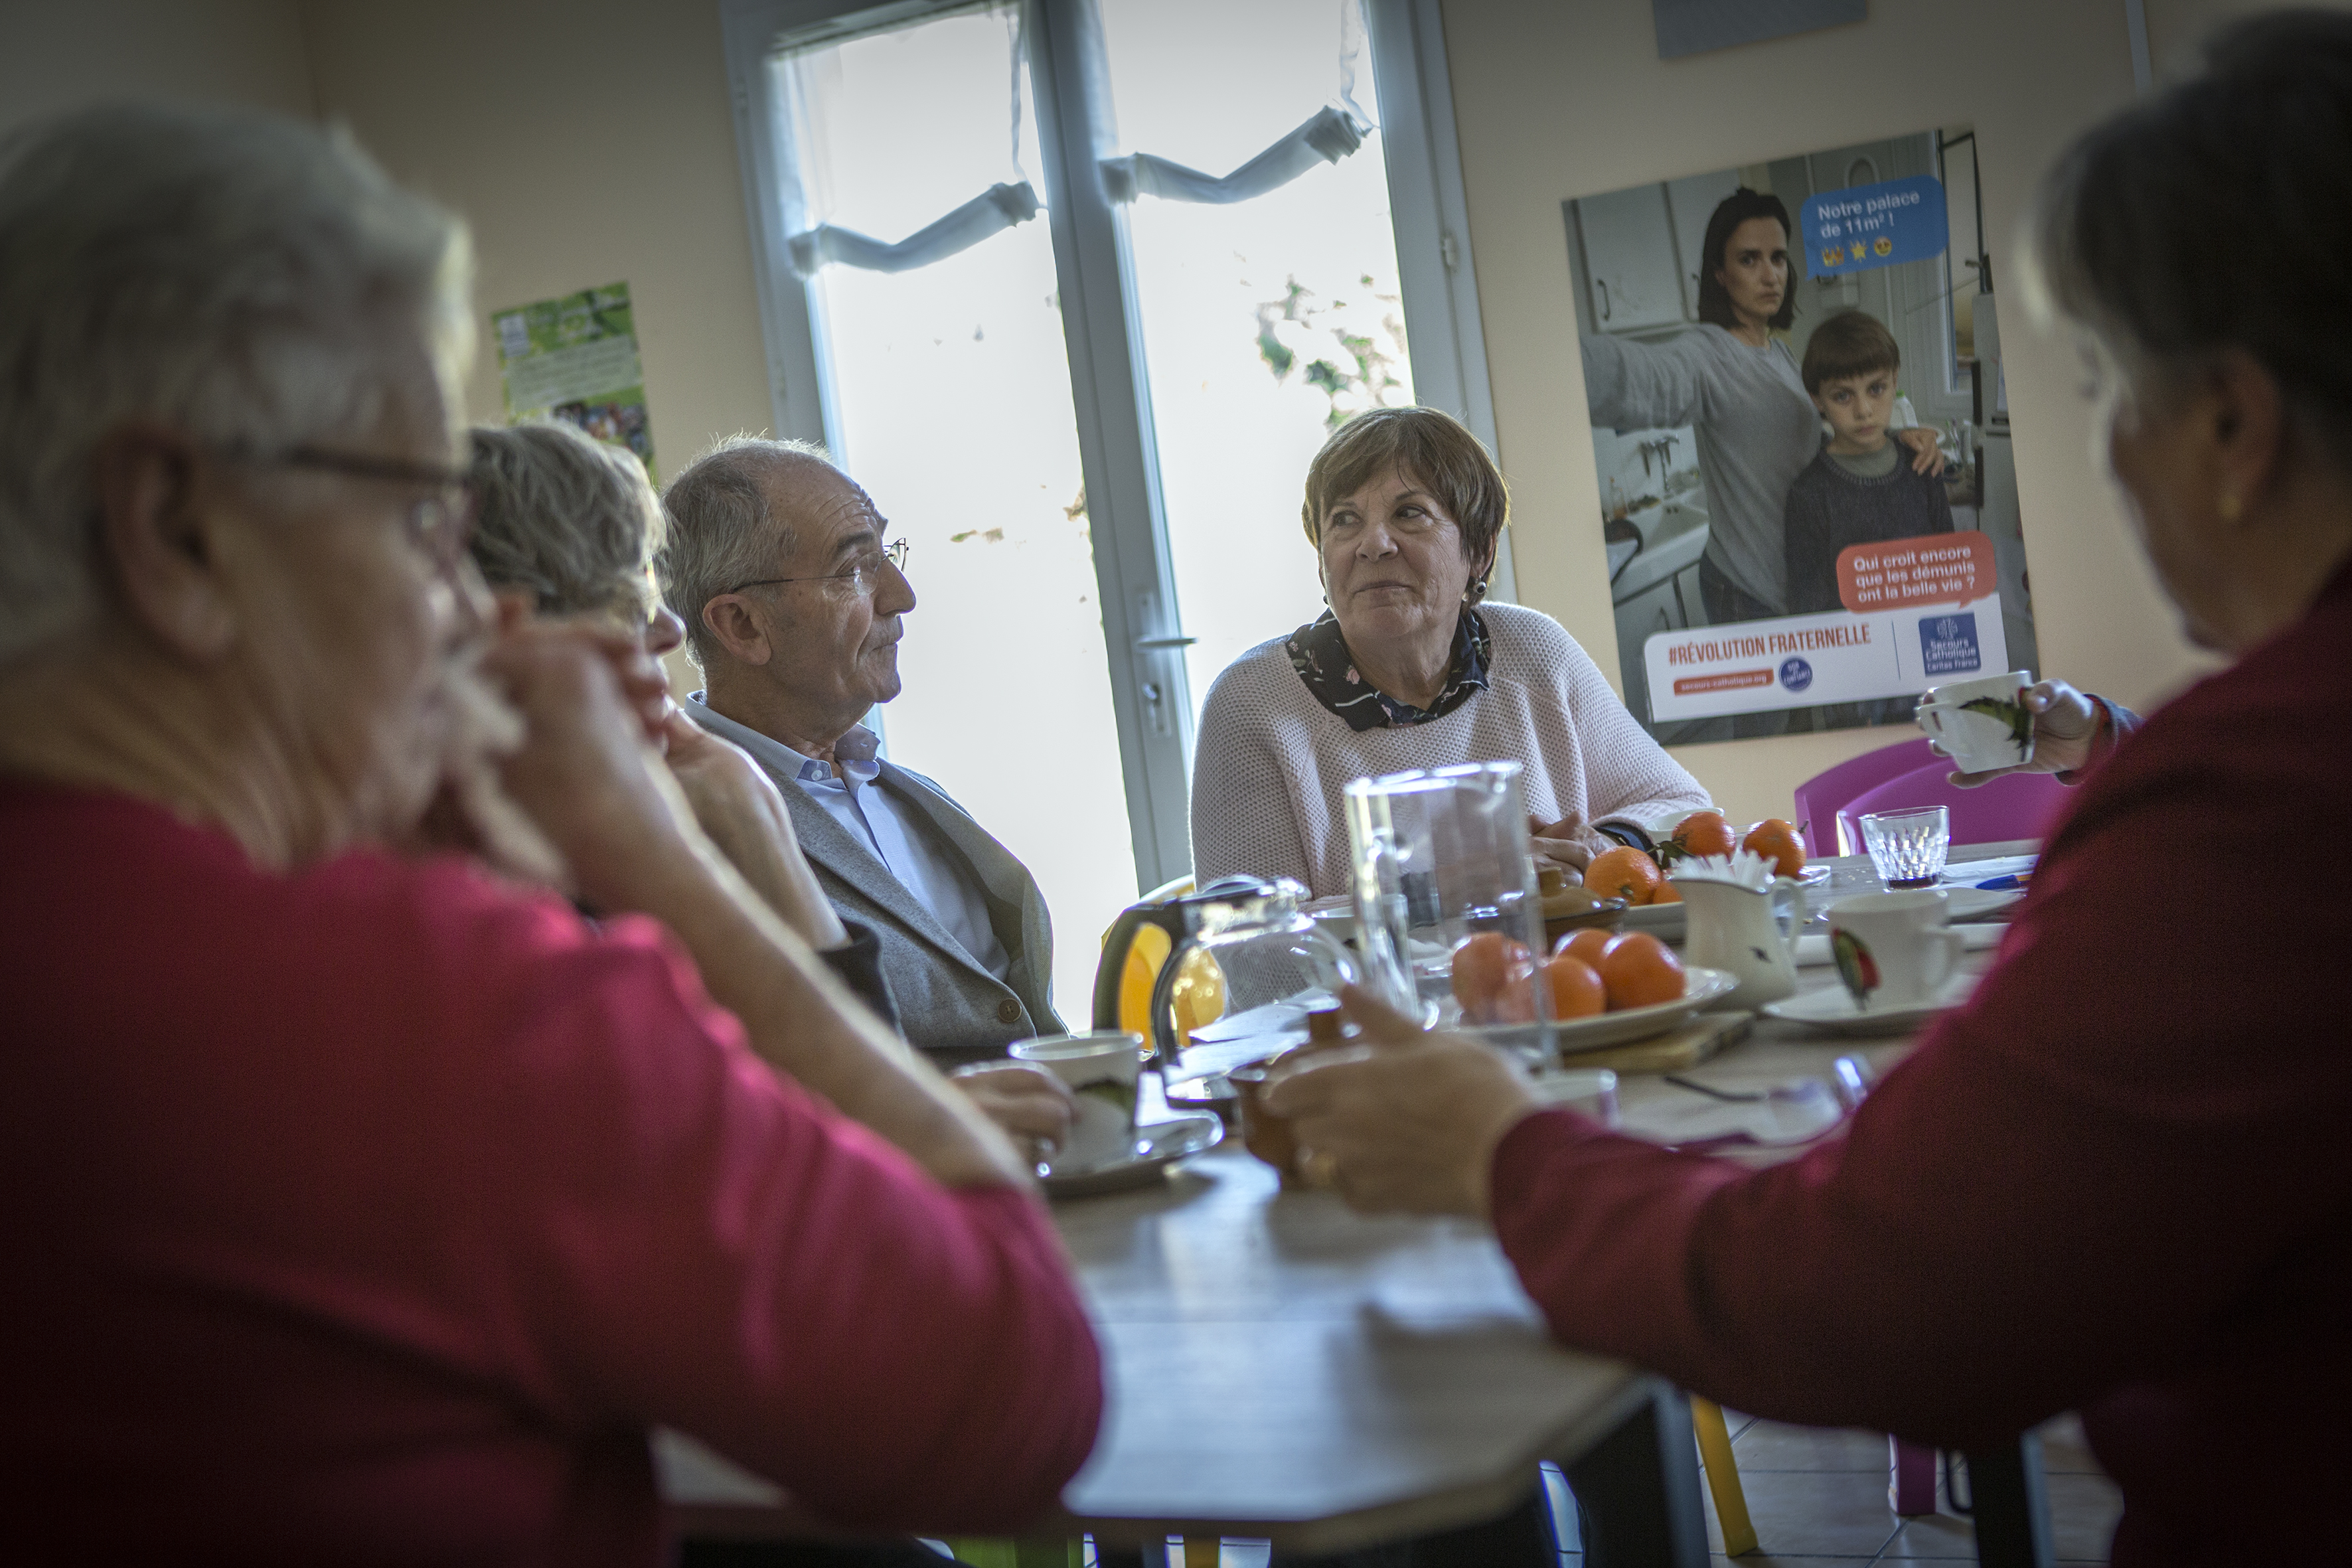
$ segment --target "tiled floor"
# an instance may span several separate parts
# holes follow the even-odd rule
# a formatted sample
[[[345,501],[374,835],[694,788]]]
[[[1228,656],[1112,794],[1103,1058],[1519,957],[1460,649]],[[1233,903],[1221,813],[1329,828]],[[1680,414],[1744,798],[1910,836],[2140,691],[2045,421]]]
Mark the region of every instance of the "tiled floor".
[[[1787,1426],[1727,1412],[1747,1502],[1759,1542],[1759,1552],[1736,1559],[1725,1557],[1711,1497],[1706,1500],[1712,1563],[1719,1568],[1855,1568],[1859,1564],[1934,1561],[1974,1563],[1973,1528],[1966,1517],[1950,1511],[1939,1477],[1937,1514],[1906,1520],[1894,1515],[1887,1505],[1888,1452],[1883,1435]],[[2058,1561],[2102,1563],[2120,1509],[2119,1492],[2097,1467],[2072,1418],[2061,1418],[2042,1429],[2043,1458]],[[1221,1568],[1262,1568],[1267,1558],[1263,1543],[1229,1542],[1223,1546]],[[1565,1553],[1562,1568],[1582,1568],[1580,1552]]]
[[[1711,1497],[1706,1500],[1712,1561],[1719,1568],[1790,1568],[1932,1560],[1975,1562],[1973,1528],[1966,1517],[1950,1511],[1939,1477],[1937,1514],[1904,1520],[1888,1508],[1888,1452],[1883,1435],[1792,1426],[1727,1412],[1744,1491],[1760,1546],[1756,1553],[1726,1559]],[[2121,1503],[2118,1490],[2097,1468],[2073,1419],[2063,1417],[2042,1429],[2043,1461],[2058,1561],[2103,1563]],[[1564,1560],[1569,1568],[1581,1568],[1573,1554]]]

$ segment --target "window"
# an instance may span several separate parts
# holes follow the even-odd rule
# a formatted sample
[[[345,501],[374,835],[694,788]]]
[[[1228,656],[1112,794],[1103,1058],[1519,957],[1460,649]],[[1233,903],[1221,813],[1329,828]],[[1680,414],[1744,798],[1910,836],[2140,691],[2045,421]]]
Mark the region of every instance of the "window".
[[[934,777],[1036,874],[1056,923],[1056,1007],[1080,1022],[1100,929],[1140,890],[1190,872],[1188,792],[1192,719],[1214,676],[1240,652],[1320,612],[1315,560],[1297,521],[1305,467],[1332,426],[1362,407],[1418,400],[1457,412],[1491,443],[1492,430],[1433,0],[1027,0],[1027,4],[728,0],[724,13],[780,433],[824,441],[913,545],[900,698],[877,715],[891,759]]]

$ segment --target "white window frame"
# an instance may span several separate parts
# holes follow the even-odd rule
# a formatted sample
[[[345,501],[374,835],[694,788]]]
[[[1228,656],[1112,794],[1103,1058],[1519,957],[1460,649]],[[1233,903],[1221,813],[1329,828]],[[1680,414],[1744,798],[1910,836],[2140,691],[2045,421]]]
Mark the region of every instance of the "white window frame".
[[[1156,455],[1126,211],[1105,190],[1099,163],[1115,153],[1105,101],[1108,74],[1093,0],[1022,0],[1049,215],[1139,890],[1190,874],[1189,804],[1193,717]],[[1495,427],[1438,0],[1362,0],[1377,89],[1411,364],[1417,401],[1457,415],[1493,450]],[[777,50],[877,31],[968,7],[968,0],[721,0],[722,31],[753,252],[776,434],[841,447],[822,313],[812,285],[790,268],[786,243],[799,217],[785,106],[775,100],[768,62]],[[1515,596],[1508,549],[1496,561],[1493,597]]]

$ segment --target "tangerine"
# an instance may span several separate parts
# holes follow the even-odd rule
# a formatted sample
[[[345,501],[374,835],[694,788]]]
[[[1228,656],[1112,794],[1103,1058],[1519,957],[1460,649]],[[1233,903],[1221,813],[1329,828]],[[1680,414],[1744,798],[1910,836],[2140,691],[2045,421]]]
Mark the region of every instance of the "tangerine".
[[[1604,956],[1622,938],[1620,933],[1599,928],[1586,928],[1572,932],[1554,946],[1554,955],[1573,955],[1597,971]]]
[[[1526,994],[1534,965],[1533,956],[1525,945],[1498,932],[1489,931],[1473,934],[1455,946],[1450,983],[1465,1018],[1474,1023],[1522,1020],[1503,1019],[1499,1015],[1511,1002],[1507,993],[1516,991],[1521,994],[1516,1008],[1532,1009]]]
[[[1662,880],[1659,888],[1650,902],[1654,906],[1685,901],[1671,879]]]
[[[1550,990],[1551,1016],[1556,1021],[1599,1015],[1608,1008],[1606,984],[1592,967],[1572,953],[1562,952],[1544,964],[1541,973]]]
[[[1657,865],[1645,851],[1623,846],[1607,850],[1592,859],[1585,873],[1584,887],[1603,898],[1624,898],[1631,906],[1645,905],[1651,901],[1662,879]]]
[[[1683,963],[1664,943],[1645,933],[1631,933],[1611,950],[1600,968],[1612,1011],[1675,1001],[1684,994],[1685,979]]]
[[[1802,838],[1794,826],[1784,819],[1767,819],[1751,827],[1741,847],[1774,862],[1777,875],[1793,877],[1803,871],[1807,857]]]
[[[1723,813],[1710,810],[1696,813],[1685,818],[1675,830],[1670,840],[1688,855],[1702,857],[1730,856],[1737,846],[1738,839]]]

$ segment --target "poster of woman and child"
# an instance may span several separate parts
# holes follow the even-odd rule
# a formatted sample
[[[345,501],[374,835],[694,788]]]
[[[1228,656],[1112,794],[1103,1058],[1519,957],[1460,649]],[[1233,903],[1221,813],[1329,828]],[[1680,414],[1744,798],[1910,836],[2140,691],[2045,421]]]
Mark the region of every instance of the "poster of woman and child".
[[[1623,692],[1633,713],[1668,744],[1908,721],[1916,692],[1948,680],[2037,665],[1970,129],[1952,127],[1580,198],[1564,203]]]

